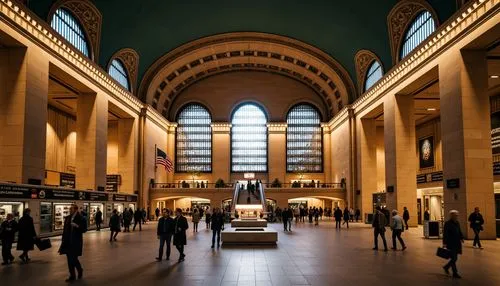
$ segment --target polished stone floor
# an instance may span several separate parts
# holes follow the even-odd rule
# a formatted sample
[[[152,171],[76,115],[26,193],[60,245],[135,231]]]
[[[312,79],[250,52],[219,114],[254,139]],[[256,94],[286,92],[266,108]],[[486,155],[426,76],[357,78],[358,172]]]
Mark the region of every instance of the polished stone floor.
[[[200,222],[200,231],[195,234],[189,231],[186,262],[176,263],[177,253],[174,248],[171,260],[158,263],[154,259],[157,254],[157,242],[154,230],[156,226],[154,222],[149,222],[141,232],[119,233],[118,242],[110,244],[108,240],[109,231],[89,232],[85,235],[84,255],[81,260],[85,270],[85,279],[72,284],[79,285],[301,285],[345,285],[350,286],[375,285],[482,285],[500,285],[500,241],[484,241],[485,250],[472,249],[470,241],[466,242],[464,253],[458,261],[463,279],[458,281],[444,275],[441,268],[444,261],[434,256],[435,250],[441,243],[437,240],[424,240],[421,236],[421,229],[413,229],[403,235],[409,247],[405,252],[372,252],[372,231],[362,224],[352,225],[349,230],[336,231],[332,222],[322,222],[316,227],[308,223],[293,225],[291,233],[284,233],[280,224],[272,224],[279,232],[279,244],[275,247],[228,247],[212,250],[210,246],[210,234]],[[0,285],[63,285],[67,274],[65,257],[56,254],[61,240],[53,237],[53,248],[43,252],[36,251],[32,253],[32,262],[27,265],[21,265],[18,258],[12,266],[0,267]]]

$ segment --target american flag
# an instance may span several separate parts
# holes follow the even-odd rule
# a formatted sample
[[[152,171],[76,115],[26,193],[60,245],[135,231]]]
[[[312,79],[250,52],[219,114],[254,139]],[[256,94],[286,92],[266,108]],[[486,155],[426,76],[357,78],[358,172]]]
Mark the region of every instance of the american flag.
[[[168,173],[169,172],[173,172],[173,163],[169,157],[165,152],[158,148],[156,148],[156,164],[159,164],[164,166]]]

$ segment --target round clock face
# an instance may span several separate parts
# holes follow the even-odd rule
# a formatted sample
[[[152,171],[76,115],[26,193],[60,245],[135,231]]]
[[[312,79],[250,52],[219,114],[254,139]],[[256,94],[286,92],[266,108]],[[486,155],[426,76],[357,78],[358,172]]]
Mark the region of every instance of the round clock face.
[[[432,152],[431,148],[431,144],[429,140],[427,138],[423,143],[421,148],[422,158],[422,159],[426,161],[430,159],[431,153]]]

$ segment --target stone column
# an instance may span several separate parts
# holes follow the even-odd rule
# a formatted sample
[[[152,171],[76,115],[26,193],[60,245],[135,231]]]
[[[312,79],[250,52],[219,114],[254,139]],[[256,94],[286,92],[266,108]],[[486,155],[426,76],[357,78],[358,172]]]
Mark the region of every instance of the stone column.
[[[5,48],[0,50],[0,180],[27,184],[29,179],[39,180],[43,184],[45,168],[45,155],[48,90],[49,64],[47,56],[42,53],[35,53],[24,48]]]
[[[76,128],[77,132],[76,153],[76,187],[79,189],[90,189],[97,190],[99,186],[105,188],[106,184],[107,156],[107,138],[108,116],[108,102],[105,94],[79,94],[77,101],[77,117]]]
[[[137,164],[137,152],[136,154],[137,146],[137,137],[138,139],[136,119],[132,118],[122,118],[118,120],[118,172],[121,176],[121,181],[120,192],[131,194],[137,189],[136,174],[135,172]]]
[[[213,183],[220,178],[224,180],[224,182],[229,183],[231,170],[230,168],[231,154],[230,143],[231,145],[230,136],[231,124],[224,122],[213,122],[212,125],[212,169]]]
[[[449,52],[439,64],[439,76],[442,135],[443,169],[443,184],[445,215],[452,209],[459,210],[462,229],[467,238],[473,239],[473,233],[468,226],[467,219],[475,207],[479,207],[485,220],[484,230],[481,234],[481,238],[496,239],[495,220],[495,206],[493,184],[490,109],[488,91],[488,78],[486,56],[485,51],[456,51]],[[450,179],[459,179],[459,188],[447,189],[446,181]]]
[[[167,134],[167,154],[172,161],[174,165],[174,170],[171,172],[167,172],[167,182],[171,183],[174,182],[175,164],[175,160],[176,156],[175,152],[176,148],[176,132],[177,124],[173,124],[168,127]]]
[[[286,130],[287,126],[286,122],[274,122],[267,124],[268,130],[268,159],[268,176],[269,182],[273,182],[276,178],[285,183],[286,171]]]
[[[384,104],[384,129],[385,157],[386,191],[393,186],[393,192],[387,192],[387,206],[390,211],[397,209],[402,214],[404,206],[408,208],[410,215],[409,226],[417,226],[417,205],[416,162],[415,156],[416,152],[414,104],[414,100],[412,96],[404,95],[387,95]]]
[[[328,126],[327,123],[322,123],[323,141],[323,165],[324,179],[324,183],[332,183],[332,172],[331,165],[332,167],[331,160],[331,131]]]
[[[357,121],[358,127],[358,138],[357,142],[358,156],[358,177],[357,175],[359,190],[361,191],[360,198],[360,203],[356,206],[360,208],[362,217],[362,221],[366,214],[373,212],[372,200],[373,200],[372,194],[377,191],[377,158],[376,149],[377,145],[376,143],[377,139],[376,134],[376,124],[375,119],[368,118],[364,119],[363,118]]]

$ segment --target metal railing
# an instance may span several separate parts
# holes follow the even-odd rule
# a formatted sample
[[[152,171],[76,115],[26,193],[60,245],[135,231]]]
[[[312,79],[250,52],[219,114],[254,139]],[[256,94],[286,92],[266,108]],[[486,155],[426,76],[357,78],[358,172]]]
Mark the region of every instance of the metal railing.
[[[234,188],[236,184],[234,183],[226,183],[222,184],[210,183],[205,183],[191,182],[187,181],[185,182],[163,183],[155,183],[151,185],[151,188],[156,189],[202,189],[225,188]],[[345,189],[345,184],[341,183],[330,183],[314,182],[316,183],[308,182],[296,182],[292,183],[262,183],[266,189],[292,188],[303,189],[301,188],[316,189]]]
[[[234,188],[235,184],[231,183],[215,184],[217,183],[199,183],[195,182],[195,183],[187,181],[186,182],[164,183],[157,183],[151,184],[151,188],[156,189],[170,189],[168,188],[177,189],[206,189],[213,188]]]
[[[310,182],[296,182],[292,183],[278,183],[280,184],[272,183],[263,183],[266,188],[271,188],[269,189],[278,188],[318,188],[339,189],[345,189],[345,184],[341,183],[330,183],[314,182],[316,183]]]

